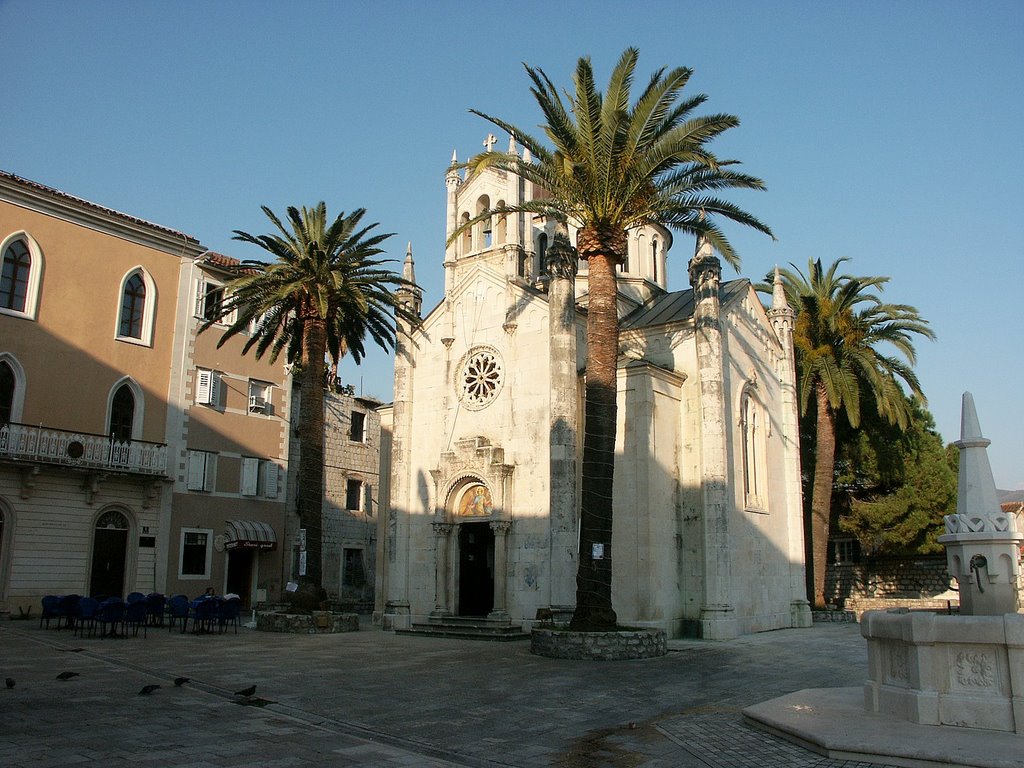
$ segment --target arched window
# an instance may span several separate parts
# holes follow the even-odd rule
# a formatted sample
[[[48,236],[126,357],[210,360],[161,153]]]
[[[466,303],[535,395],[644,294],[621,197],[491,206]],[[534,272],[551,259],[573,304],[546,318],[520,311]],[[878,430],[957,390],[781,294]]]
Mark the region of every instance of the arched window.
[[[14,373],[11,367],[6,361],[0,360],[0,425],[9,423],[12,419],[12,414],[16,384]]]
[[[490,216],[477,223],[474,228],[476,235],[474,239],[474,249],[481,250],[488,248],[492,245],[492,218]],[[477,200],[476,207],[476,214],[479,215],[490,209],[490,200],[488,195],[483,195]]]
[[[0,313],[15,315],[35,319],[39,287],[43,263],[42,254],[35,240],[23,231],[10,235],[0,243],[0,254],[2,254],[2,268],[0,268]]]
[[[143,317],[145,302],[145,285],[140,275],[136,273],[129,277],[125,284],[122,294],[122,300],[119,335],[123,337],[129,337],[141,339],[143,327]]]
[[[548,238],[545,233],[541,233],[538,237],[537,244],[537,252],[539,263],[539,271],[543,274],[547,274],[546,253],[548,246]]]
[[[124,377],[115,384],[110,393],[108,404],[107,434],[113,437],[114,441],[125,443],[134,439],[141,439],[144,414],[144,396],[141,388],[135,381],[128,377]]]
[[[765,510],[764,484],[766,479],[765,468],[765,451],[763,415],[752,393],[749,389],[744,394],[741,403],[742,458],[744,502],[746,509]]]
[[[118,339],[146,345],[151,345],[156,295],[155,285],[146,270],[140,266],[128,272],[121,283],[120,302],[116,335]]]
[[[651,245],[652,273],[654,283],[658,281],[658,238],[652,238]]]
[[[507,214],[505,215],[500,215],[497,219],[494,241],[495,244],[501,244],[508,241],[508,235],[507,231],[508,227]],[[498,209],[505,206],[505,200],[499,200],[497,205]]]
[[[0,304],[3,308],[19,312],[25,312],[31,263],[31,257],[24,240],[18,239],[10,243],[5,250],[3,258],[2,277],[0,281]]]
[[[108,429],[110,435],[117,441],[126,442],[131,440],[135,409],[135,398],[127,383],[120,386],[116,391],[111,402],[110,422]]]
[[[25,390],[25,379],[24,372],[17,360],[9,353],[0,353],[0,425],[8,423],[21,421]]]
[[[462,253],[459,255],[466,255],[472,251],[472,233],[471,228],[467,227],[464,231],[461,239],[462,247]],[[470,219],[470,216],[468,212],[462,213],[461,222],[461,226],[467,226]]]

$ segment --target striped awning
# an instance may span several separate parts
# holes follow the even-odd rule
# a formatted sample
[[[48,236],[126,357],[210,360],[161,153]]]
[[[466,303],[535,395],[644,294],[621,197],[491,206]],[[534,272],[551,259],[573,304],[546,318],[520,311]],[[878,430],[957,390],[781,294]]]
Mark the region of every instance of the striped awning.
[[[273,550],[277,544],[277,538],[274,529],[267,523],[249,520],[230,520],[226,522],[225,537],[225,550],[240,549]]]

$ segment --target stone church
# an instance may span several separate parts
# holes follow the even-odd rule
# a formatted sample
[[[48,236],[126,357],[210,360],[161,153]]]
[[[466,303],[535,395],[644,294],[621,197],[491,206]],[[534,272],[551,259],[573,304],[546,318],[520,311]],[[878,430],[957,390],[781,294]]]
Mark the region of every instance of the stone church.
[[[382,453],[381,477],[391,480],[382,493],[377,565],[376,616],[386,628],[403,629],[467,622],[528,628],[539,620],[567,621],[575,601],[588,287],[586,263],[554,258],[556,222],[528,214],[508,214],[477,225],[449,244],[444,253],[445,296],[424,315],[419,292],[407,289],[402,299],[424,318],[419,328],[400,327],[392,405],[382,412],[382,427],[391,440]],[[671,291],[666,282],[666,264],[673,241],[670,231],[654,225],[632,229],[618,280],[621,325],[613,537],[613,604],[622,625],[662,628],[672,635],[724,639],[762,630],[811,625],[804,583],[804,549],[791,311],[778,284],[767,311],[747,278],[722,282],[720,263],[707,244],[698,243],[689,268],[691,288]],[[457,168],[454,156],[446,178],[448,235],[479,212],[545,194],[520,178],[491,169],[469,175]],[[403,265],[406,278],[415,280],[411,247]]]

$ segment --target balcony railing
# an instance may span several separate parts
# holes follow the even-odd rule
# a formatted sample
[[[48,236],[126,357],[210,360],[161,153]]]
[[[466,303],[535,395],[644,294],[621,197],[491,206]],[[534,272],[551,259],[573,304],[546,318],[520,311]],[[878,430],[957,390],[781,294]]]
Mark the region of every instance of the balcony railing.
[[[83,469],[94,469],[150,475],[166,475],[168,445],[137,440],[119,441],[112,437],[11,422],[0,426],[0,459],[52,464]]]

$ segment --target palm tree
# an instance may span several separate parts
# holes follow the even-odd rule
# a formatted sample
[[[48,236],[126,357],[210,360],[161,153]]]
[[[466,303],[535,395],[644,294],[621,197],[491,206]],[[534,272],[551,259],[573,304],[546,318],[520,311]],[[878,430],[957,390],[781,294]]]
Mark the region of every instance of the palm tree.
[[[227,286],[217,317],[235,316],[218,343],[218,347],[238,333],[249,331],[243,354],[254,348],[257,359],[269,351],[272,362],[284,351],[287,361],[295,364],[300,381],[298,507],[301,526],[306,529],[307,569],[304,584],[319,594],[322,588],[322,515],[324,456],[324,406],[325,362],[328,353],[335,366],[346,352],[358,363],[364,355],[364,340],[367,335],[384,350],[395,346],[394,314],[412,320],[391,289],[406,282],[374,257],[384,252],[379,245],[392,234],[370,234],[377,224],[359,228],[365,209],[340,214],[329,224],[324,201],[310,208],[287,208],[288,228],[268,207],[261,207],[278,232],[255,236],[236,229],[234,239],[260,246],[277,260],[271,263],[249,259],[240,265],[241,275]]]
[[[825,577],[836,447],[836,420],[842,413],[852,428],[859,428],[862,403],[873,405],[884,420],[904,430],[912,417],[911,401],[904,395],[901,380],[922,403],[925,399],[912,367],[917,360],[912,335],[935,339],[935,335],[916,308],[908,305],[885,303],[878,294],[888,282],[889,277],[837,275],[838,266],[849,259],[840,258],[825,270],[820,260],[809,260],[807,276],[796,268],[779,271],[788,302],[797,312],[793,337],[796,354],[799,407],[802,418],[810,418],[812,403],[815,422],[815,453],[809,531],[813,585],[812,604],[819,609],[825,606]],[[902,358],[884,354],[879,348],[889,344]]]
[[[553,150],[521,128],[481,112],[472,111],[515,137],[533,156],[485,152],[466,163],[472,173],[490,167],[514,173],[545,191],[546,196],[516,205],[498,206],[473,218],[452,236],[493,215],[514,212],[538,214],[578,226],[578,255],[588,261],[587,352],[585,394],[585,430],[582,466],[581,528],[576,607],[571,624],[574,629],[593,630],[615,627],[616,617],[611,604],[611,558],[591,559],[592,544],[611,542],[613,467],[616,432],[616,371],[619,329],[615,267],[626,257],[628,228],[653,222],[705,238],[734,267],[739,259],[713,218],[717,215],[771,235],[766,225],[734,205],[713,195],[716,191],[731,188],[764,189],[761,180],[729,169],[736,161],[718,159],[705,145],[740,121],[731,114],[692,115],[707,98],[702,94],[680,98],[692,72],[689,68],[658,69],[634,103],[629,99],[639,51],[630,47],[619,58],[604,94],[596,89],[590,58],[579,58],[574,77],[575,92],[566,104],[547,75],[539,68],[524,67],[533,84],[531,90],[545,118],[542,129]]]

